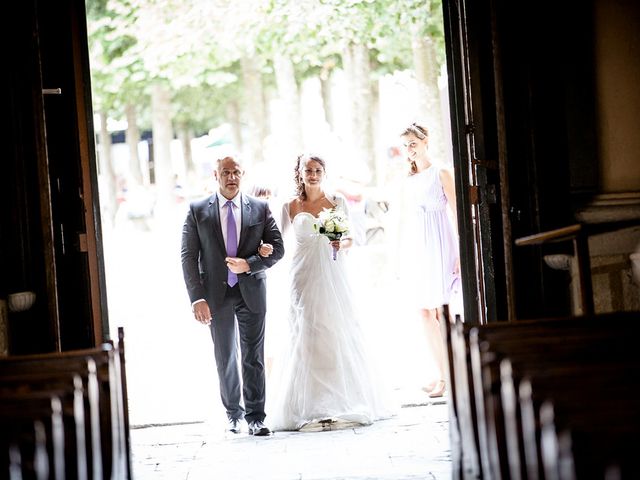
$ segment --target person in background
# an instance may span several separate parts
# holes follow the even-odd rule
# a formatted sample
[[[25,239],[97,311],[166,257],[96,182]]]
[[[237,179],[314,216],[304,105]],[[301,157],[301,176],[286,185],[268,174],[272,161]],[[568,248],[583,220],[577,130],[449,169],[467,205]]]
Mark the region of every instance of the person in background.
[[[267,201],[272,197],[273,194],[272,189],[266,186],[256,184],[251,187],[249,194],[257,198],[263,199]]]
[[[287,314],[282,313],[283,308],[277,300],[278,289],[270,288],[267,293],[267,302],[268,312],[266,324],[265,347],[265,366],[267,381],[271,373],[275,356],[281,337],[281,327]],[[269,202],[273,196],[273,191],[269,186],[262,184],[255,184],[248,190],[251,195]],[[268,273],[269,281],[271,285],[280,285],[284,283],[283,276],[284,271],[282,262],[278,262]],[[273,246],[264,242],[259,249],[259,253],[265,257],[269,256],[273,251]]]
[[[458,245],[455,225],[446,209],[450,208],[454,219],[456,210],[454,179],[452,171],[438,164],[429,157],[429,134],[426,127],[413,123],[403,130],[400,136],[406,152],[409,169],[407,192],[409,203],[406,212],[412,229],[409,237],[413,243],[409,248],[411,253],[411,265],[405,270],[413,297],[416,301],[430,348],[439,376],[424,387],[430,397],[442,397],[445,391],[445,354],[438,316],[438,308],[449,303],[453,289],[458,288],[460,275]]]

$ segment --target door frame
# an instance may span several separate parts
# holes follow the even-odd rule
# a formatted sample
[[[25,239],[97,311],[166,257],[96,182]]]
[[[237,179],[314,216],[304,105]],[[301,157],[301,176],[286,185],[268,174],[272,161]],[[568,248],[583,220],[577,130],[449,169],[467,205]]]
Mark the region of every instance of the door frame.
[[[457,215],[460,235],[460,253],[464,300],[465,322],[483,324],[490,322],[515,319],[511,249],[511,240],[506,140],[501,80],[501,68],[493,3],[489,1],[443,0],[443,7],[452,132],[453,158],[456,174]]]

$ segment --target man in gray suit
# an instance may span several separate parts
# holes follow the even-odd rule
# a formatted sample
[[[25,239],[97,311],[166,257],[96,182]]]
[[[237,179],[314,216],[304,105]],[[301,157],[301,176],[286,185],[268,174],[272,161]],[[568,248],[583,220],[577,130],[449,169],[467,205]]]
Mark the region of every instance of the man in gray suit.
[[[229,420],[229,432],[241,433],[243,418],[247,421],[249,434],[261,436],[271,435],[265,424],[265,389],[264,344],[266,301],[266,270],[283,257],[284,249],[281,234],[265,201],[240,193],[240,185],[244,172],[238,160],[231,156],[218,160],[214,175],[220,190],[208,198],[192,203],[183,226],[181,255],[184,277],[193,312],[196,320],[210,327],[220,385],[221,398]],[[237,360],[237,337],[238,330],[242,372],[242,383]],[[263,243],[271,255],[263,256],[257,252]]]

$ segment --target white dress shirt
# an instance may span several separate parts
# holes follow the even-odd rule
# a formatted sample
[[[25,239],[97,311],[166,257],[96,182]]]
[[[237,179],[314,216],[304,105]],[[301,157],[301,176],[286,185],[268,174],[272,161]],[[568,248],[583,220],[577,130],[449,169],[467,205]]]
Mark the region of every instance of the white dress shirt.
[[[226,205],[228,199],[223,196],[220,192],[216,192],[218,198],[220,222],[225,247],[227,244],[227,226],[228,208]],[[239,193],[231,200],[233,203],[234,217],[236,225],[237,238],[239,243],[241,227],[241,194]],[[205,299],[199,299],[191,303],[193,307],[197,303],[205,301]],[[250,272],[246,273],[250,275]]]
[[[227,226],[228,208],[226,205],[228,199],[223,196],[220,192],[217,192],[219,207],[220,222],[225,246],[227,245]],[[241,227],[241,194],[239,193],[231,200],[233,204],[234,217],[236,225],[237,238],[239,242]]]

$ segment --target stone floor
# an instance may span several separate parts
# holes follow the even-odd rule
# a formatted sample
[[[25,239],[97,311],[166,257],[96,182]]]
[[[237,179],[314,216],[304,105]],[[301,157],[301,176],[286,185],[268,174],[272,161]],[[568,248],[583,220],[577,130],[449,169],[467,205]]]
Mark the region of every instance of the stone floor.
[[[133,428],[131,432],[134,479],[139,480],[202,480],[207,479],[242,480],[261,479],[265,480],[376,479],[384,480],[417,479],[451,479],[451,463],[448,430],[448,411],[446,402],[438,402],[406,405],[392,418],[377,422],[370,426],[323,432],[278,432],[270,437],[252,437],[245,433],[237,435],[225,432],[221,425],[214,425],[209,422]]]

